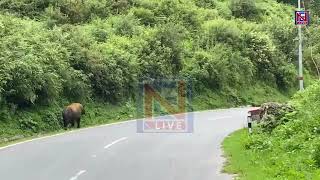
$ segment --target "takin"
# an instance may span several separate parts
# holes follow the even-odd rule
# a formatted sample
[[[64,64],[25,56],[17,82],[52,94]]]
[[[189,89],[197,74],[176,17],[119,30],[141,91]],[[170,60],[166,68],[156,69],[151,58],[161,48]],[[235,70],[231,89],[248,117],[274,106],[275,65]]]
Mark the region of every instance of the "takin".
[[[72,103],[64,109],[62,113],[63,121],[64,128],[67,128],[70,123],[73,128],[75,124],[76,122],[77,124],[77,128],[80,128],[80,123],[81,115],[85,114],[85,111],[83,105],[79,103]]]

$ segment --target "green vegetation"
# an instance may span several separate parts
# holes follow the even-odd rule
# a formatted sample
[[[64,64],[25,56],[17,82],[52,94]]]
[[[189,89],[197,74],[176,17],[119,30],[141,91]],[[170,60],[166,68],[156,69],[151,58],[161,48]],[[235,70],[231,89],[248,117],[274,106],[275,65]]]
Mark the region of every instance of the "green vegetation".
[[[246,130],[237,131],[226,138],[223,144],[228,161],[225,167],[225,172],[238,174],[240,179],[290,179],[320,179],[320,160],[319,156],[320,152],[319,137],[319,127],[320,123],[319,118],[320,113],[319,108],[320,82],[309,81],[307,90],[295,94],[288,104],[295,110],[282,108],[273,115],[268,116],[260,123],[255,125],[253,134],[249,136]],[[312,12],[312,25],[304,29],[308,39],[305,46],[304,65],[308,70],[310,76],[319,76],[319,65],[320,61],[319,50],[319,33],[318,29],[319,17],[319,13],[318,9],[320,6],[319,1],[305,1],[305,7]],[[289,40],[277,35],[278,42],[286,42]],[[283,47],[282,51],[285,52],[293,45],[288,44]],[[280,0],[278,1],[295,5],[297,1],[288,1]]]
[[[286,101],[295,89],[296,79],[295,60],[295,29],[291,22],[293,6],[272,0],[141,0],[1,0],[0,7],[0,142],[17,139],[41,133],[57,131],[61,129],[61,109],[69,103],[77,101],[85,104],[88,113],[83,122],[85,126],[111,122],[135,117],[134,109],[136,100],[137,84],[143,80],[186,78],[192,80],[194,100],[192,105],[194,109],[203,109],[238,106],[244,104],[259,104],[265,101]],[[318,34],[313,42],[309,44],[307,50],[312,49],[314,55],[306,58],[307,74],[316,75],[315,62],[320,61],[317,41],[320,37],[315,28],[310,28],[309,35]]]
[[[225,169],[229,173],[238,173],[242,179],[257,179],[257,177],[264,179],[320,179],[320,138],[319,134],[320,122],[320,112],[319,108],[320,104],[319,100],[320,94],[320,81],[310,86],[303,92],[297,93],[289,103],[296,109],[288,112],[281,111],[273,118],[268,118],[262,123],[255,127],[254,132],[250,137],[244,129],[233,134],[224,141],[224,148],[229,159],[229,162]]]
[[[49,107],[39,107],[28,110],[18,111],[13,117],[8,109],[1,110],[0,115],[5,119],[2,119],[0,125],[1,139],[0,145],[9,143],[11,141],[15,141],[21,139],[25,139],[31,136],[45,135],[55,133],[62,132],[61,113],[62,107],[57,105],[52,105]],[[87,112],[82,121],[82,126],[88,127],[89,126],[93,126],[101,124],[111,123],[126,120],[134,117],[135,113],[135,108],[131,103],[127,103],[121,107],[114,105],[99,103],[95,102],[86,104],[86,108]]]

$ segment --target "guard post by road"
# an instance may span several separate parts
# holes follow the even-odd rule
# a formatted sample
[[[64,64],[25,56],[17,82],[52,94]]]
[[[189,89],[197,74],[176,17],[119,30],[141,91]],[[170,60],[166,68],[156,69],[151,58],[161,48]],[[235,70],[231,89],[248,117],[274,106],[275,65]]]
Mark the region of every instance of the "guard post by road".
[[[250,111],[248,111],[247,122],[247,123],[249,134],[252,134],[252,116]]]
[[[262,109],[260,108],[255,108],[250,110],[249,109],[247,116],[247,123],[249,134],[252,134],[253,121],[256,120],[260,120],[260,116],[262,112]]]

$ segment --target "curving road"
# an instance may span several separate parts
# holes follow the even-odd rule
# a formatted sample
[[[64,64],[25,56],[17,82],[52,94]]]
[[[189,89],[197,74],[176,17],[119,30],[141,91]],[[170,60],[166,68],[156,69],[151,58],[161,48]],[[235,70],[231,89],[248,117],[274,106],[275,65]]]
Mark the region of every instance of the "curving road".
[[[169,134],[136,133],[136,122],[132,121],[86,129],[65,134],[31,141],[0,149],[0,179],[7,180],[217,180],[232,179],[232,176],[220,173],[224,159],[222,158],[221,143],[226,136],[233,131],[244,127],[246,122],[246,113],[248,108],[233,109],[212,111],[194,112],[194,133],[188,134],[181,133]]]

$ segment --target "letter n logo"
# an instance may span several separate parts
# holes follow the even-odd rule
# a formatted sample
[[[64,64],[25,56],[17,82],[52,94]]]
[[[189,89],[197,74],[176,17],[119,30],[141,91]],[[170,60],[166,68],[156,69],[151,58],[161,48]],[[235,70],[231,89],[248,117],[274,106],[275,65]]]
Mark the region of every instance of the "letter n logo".
[[[140,96],[140,102],[143,108],[139,109],[143,111],[143,118],[145,119],[137,121],[137,132],[162,132],[166,133],[171,132],[182,132],[189,133],[193,131],[193,115],[188,113],[187,101],[190,105],[191,100],[191,96],[190,85],[184,80],[161,80],[163,81],[149,82],[144,82],[141,86],[142,96]],[[171,103],[174,98],[175,102]],[[163,112],[167,113],[163,116]],[[171,101],[167,100],[170,99]]]

